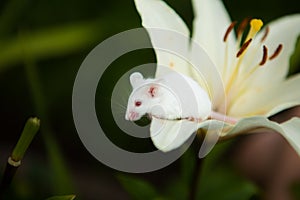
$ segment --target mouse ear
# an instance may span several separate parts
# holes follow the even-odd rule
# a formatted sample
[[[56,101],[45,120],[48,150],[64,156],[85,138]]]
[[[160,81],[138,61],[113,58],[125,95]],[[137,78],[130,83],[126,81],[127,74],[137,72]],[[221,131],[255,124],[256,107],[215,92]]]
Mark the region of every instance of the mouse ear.
[[[153,98],[156,97],[157,97],[158,91],[158,87],[155,85],[150,85],[150,88],[149,86],[147,93],[148,91],[149,96]]]
[[[141,83],[144,79],[143,80],[143,76],[142,74],[138,72],[135,72],[131,74],[130,77],[130,82],[133,88],[134,88],[139,85],[141,84]]]

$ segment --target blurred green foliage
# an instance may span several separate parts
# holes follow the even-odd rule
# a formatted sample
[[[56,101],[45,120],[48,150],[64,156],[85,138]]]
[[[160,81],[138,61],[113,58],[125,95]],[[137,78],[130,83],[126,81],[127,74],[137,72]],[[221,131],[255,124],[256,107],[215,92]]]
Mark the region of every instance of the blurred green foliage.
[[[294,198],[296,199],[300,199],[300,183],[298,183],[294,184],[291,188],[291,193],[292,193]]]
[[[10,199],[44,199],[49,196],[70,193],[75,193],[83,199],[114,199],[104,192],[109,187],[105,184],[112,179],[116,181],[114,177],[115,172],[105,167],[91,157],[80,142],[73,124],[71,105],[73,83],[77,72],[85,56],[99,43],[108,37],[125,30],[141,26],[139,17],[134,7],[133,0],[114,0],[110,1],[98,0],[75,1],[67,0],[62,1],[56,0],[48,1],[26,0],[2,0],[0,4],[0,89],[1,93],[0,104],[2,132],[0,140],[0,158],[5,162],[11,147],[16,141],[24,121],[29,116],[39,114],[42,122],[41,133],[34,142],[31,152],[24,160],[25,170],[18,173],[12,187],[12,195]],[[110,97],[114,84],[122,74],[137,64],[156,61],[152,50],[141,50],[124,56],[112,64],[107,71],[99,84],[98,93],[96,98],[99,117],[110,131],[109,137],[117,144],[123,148],[138,152],[149,151],[153,149],[152,141],[133,138],[122,133],[114,123],[110,110]],[[205,161],[198,193],[199,199],[248,199],[252,196],[258,194],[258,190],[253,184],[248,182],[233,170],[228,162],[221,163],[217,148]],[[117,176],[125,188],[134,199],[183,199],[187,197],[195,159],[194,153],[187,152],[181,161],[181,169],[176,162],[173,168],[160,172],[169,174],[180,173],[175,177],[168,176],[164,187],[158,188],[143,177],[135,177],[128,175]],[[248,2],[233,0],[223,0],[234,20],[240,21],[244,18],[250,16],[262,18],[266,22],[284,15],[299,12],[298,0],[269,0],[263,1],[255,0]],[[191,29],[193,16],[191,2],[179,0],[166,0],[170,5],[179,13]],[[292,72],[299,71],[300,53],[299,44],[292,61]],[[115,199],[127,199],[122,189],[115,184],[111,190],[115,191]],[[102,174],[108,174],[103,182],[95,182],[85,176],[89,171],[99,180],[103,179]],[[220,147],[220,155],[224,155],[227,147]]]
[[[225,160],[226,156],[226,153],[232,142],[225,142],[227,143],[218,144],[204,161],[204,165],[199,178],[200,183],[197,188],[196,199],[223,200],[247,200],[251,198],[255,198],[259,194],[259,190],[255,185],[239,175],[239,174],[235,169],[231,167],[229,160]],[[192,187],[191,182],[192,179],[195,174],[195,169],[194,169],[197,158],[194,151],[188,150],[181,159],[181,169],[179,174],[167,182],[163,188],[159,188],[159,193],[157,187],[150,184],[150,183],[138,178],[134,178],[134,176],[125,175],[123,174],[118,176],[122,184],[134,200],[143,199],[149,200],[152,199],[159,200],[157,199],[166,200],[176,200],[189,199],[190,192]]]
[[[154,186],[153,186],[148,182],[144,180],[135,178],[132,176],[119,175],[118,178],[122,184],[123,186],[128,192],[134,200],[145,199],[154,199],[152,200],[160,199],[159,194],[156,190]]]

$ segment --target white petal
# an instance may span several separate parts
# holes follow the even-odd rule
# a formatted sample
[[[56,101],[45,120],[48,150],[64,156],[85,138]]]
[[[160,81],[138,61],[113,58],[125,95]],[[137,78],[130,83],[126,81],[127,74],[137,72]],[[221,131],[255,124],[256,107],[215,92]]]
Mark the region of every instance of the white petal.
[[[299,134],[300,126],[300,119],[298,118],[294,118],[282,124],[281,127],[283,130],[284,131],[280,133],[285,137],[285,138],[291,145],[296,151],[298,154],[299,156],[300,154],[300,132]]]
[[[151,124],[150,130],[151,136],[151,138],[155,146],[160,150],[165,152],[170,151],[179,147],[185,142],[186,142],[189,137],[197,130],[197,126],[196,123],[184,120],[178,120],[174,121],[168,120],[163,120],[155,118],[153,118]]]
[[[165,120],[153,118],[151,124],[150,131],[152,140],[155,146],[162,151],[167,152],[175,149],[179,147],[185,143],[193,134],[197,129],[202,128],[209,129],[208,134],[213,134],[217,133],[217,137],[225,124],[222,122],[214,120],[207,120],[201,123],[197,123],[185,120]],[[206,137],[206,145],[211,144],[211,147],[216,142],[218,138]],[[215,141],[207,141],[213,138]],[[206,152],[211,149],[208,148],[204,151]]]
[[[230,34],[227,40],[228,44],[228,55],[225,55],[225,51],[226,47],[225,43],[223,42],[223,38],[227,29],[231,23],[230,18],[221,0],[193,0],[193,4],[195,16],[193,27],[193,39],[203,47],[222,73],[225,66],[225,59],[228,66],[232,66],[232,60],[234,57],[236,44],[235,41],[235,37],[233,32]]]
[[[192,68],[191,71],[192,71],[191,76],[192,77],[198,82],[203,89],[205,89],[211,98],[211,101],[213,105],[213,108],[221,106],[219,102],[224,102],[225,95],[224,90],[224,86],[223,82],[222,77],[218,69],[210,58],[206,51],[197,43],[193,40],[191,42],[191,52],[190,56],[191,58],[190,60]]]
[[[258,115],[264,115],[271,110],[269,106],[271,98],[271,103],[275,97],[276,98],[281,94],[272,95],[272,98],[270,95],[274,90],[280,86],[281,82],[272,82],[272,80],[268,80],[272,77],[270,77],[267,79],[258,79],[255,71],[251,77],[245,79],[244,76],[240,76],[236,77],[231,93],[228,96],[228,105],[226,108],[227,114],[234,117],[240,118],[244,117],[248,117]],[[258,80],[260,83],[258,84]],[[240,66],[243,67],[245,66]]]
[[[189,36],[189,31],[187,27],[183,21],[172,8],[171,8],[164,2],[160,0],[135,0],[136,7],[142,18],[142,23],[144,27],[149,28],[159,28],[173,30],[181,33],[187,36]]]
[[[232,99],[231,98],[231,102],[230,107],[227,108],[227,114],[234,117],[246,117],[258,115],[264,115],[264,116],[273,108],[269,106],[274,101],[274,99],[279,98],[280,94],[279,93],[273,94],[273,92],[277,86],[278,89],[281,85],[277,83],[273,83],[272,88],[267,88],[265,84],[260,87],[261,86],[250,85],[250,83],[246,89],[244,87],[244,93],[241,94]]]
[[[167,4],[160,0],[135,0],[136,7],[142,19],[142,25],[146,28],[148,32],[157,57],[157,63],[158,65],[156,73],[156,77],[158,77],[168,73],[163,66],[171,68],[186,75],[190,74],[187,62],[183,58],[188,57],[189,35],[189,31],[186,25],[183,21],[172,8],[170,8]],[[178,39],[179,36],[169,31],[173,31],[183,36],[183,38]],[[179,53],[177,52],[180,51],[180,55],[174,55]],[[165,32],[162,30],[170,30]]]
[[[234,101],[234,103],[228,113],[234,116],[248,116],[259,115],[270,116],[275,114],[283,110],[300,104],[300,92],[299,88],[300,82],[300,74],[290,78],[283,82],[277,82],[266,85],[262,85],[261,87],[257,86],[253,86],[242,96],[238,99]]]
[[[280,88],[274,89],[274,93],[277,93],[273,95],[277,94],[277,98],[270,98],[271,106],[273,105],[272,110],[267,113],[267,116],[271,116],[281,111],[292,107],[298,105],[300,105],[300,88],[299,90],[300,82],[300,74],[297,75],[288,79],[283,83],[280,86]]]

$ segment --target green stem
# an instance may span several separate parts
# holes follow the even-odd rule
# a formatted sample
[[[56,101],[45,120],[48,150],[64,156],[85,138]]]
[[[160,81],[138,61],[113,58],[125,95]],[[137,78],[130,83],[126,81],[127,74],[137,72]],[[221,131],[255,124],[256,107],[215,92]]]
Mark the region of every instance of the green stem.
[[[11,159],[16,162],[21,161],[26,151],[34,137],[38,131],[40,126],[40,120],[37,118],[29,118],[23,130],[23,132],[14,149],[11,156]]]
[[[18,168],[21,164],[21,161],[17,162],[13,161],[10,156],[6,165],[4,173],[1,181],[0,188],[0,199],[4,196],[10,185],[12,180],[15,175]]]
[[[190,198],[188,199],[192,200],[196,200],[197,196],[197,191],[200,180],[201,170],[202,168],[203,158],[201,159],[197,157],[197,159],[195,167],[194,176],[192,177],[191,186]]]
[[[196,161],[194,171],[190,185],[191,191],[190,189],[189,198],[187,199],[192,200],[196,200],[197,198],[197,192],[198,186],[200,182],[200,178],[203,164],[204,158],[199,158],[198,156],[198,152],[195,152],[196,157]],[[204,138],[204,134],[200,132],[198,132],[197,135],[197,144],[200,144],[196,146],[202,145]],[[198,151],[198,148],[197,149]]]
[[[38,131],[40,126],[40,122],[39,119],[35,118],[29,118],[26,123],[22,133],[14,149],[13,150],[12,154],[8,159],[3,176],[1,181],[0,188],[0,198],[1,198],[9,187],[10,184],[18,168],[21,164],[21,161],[23,157],[34,137]]]

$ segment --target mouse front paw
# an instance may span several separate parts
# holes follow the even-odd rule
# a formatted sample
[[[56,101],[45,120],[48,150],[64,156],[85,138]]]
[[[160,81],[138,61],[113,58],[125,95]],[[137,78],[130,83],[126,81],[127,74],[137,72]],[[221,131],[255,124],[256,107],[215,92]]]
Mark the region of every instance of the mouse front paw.
[[[201,118],[189,117],[184,118],[189,121],[191,121],[199,123],[203,121]]]

